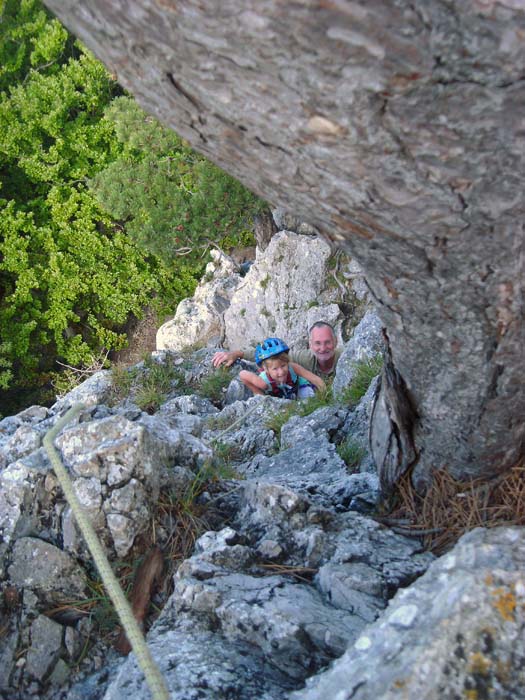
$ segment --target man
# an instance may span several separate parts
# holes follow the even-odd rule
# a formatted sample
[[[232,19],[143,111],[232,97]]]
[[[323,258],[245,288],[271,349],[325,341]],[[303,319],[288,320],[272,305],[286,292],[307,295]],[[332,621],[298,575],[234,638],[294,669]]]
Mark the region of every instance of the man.
[[[317,375],[323,378],[329,377],[334,371],[341,352],[337,347],[337,340],[332,326],[326,322],[318,321],[312,325],[309,331],[309,349],[290,352],[289,359]],[[222,365],[229,366],[239,359],[254,360],[253,350],[242,351],[238,350],[216,352],[212,359],[212,363],[216,368]]]

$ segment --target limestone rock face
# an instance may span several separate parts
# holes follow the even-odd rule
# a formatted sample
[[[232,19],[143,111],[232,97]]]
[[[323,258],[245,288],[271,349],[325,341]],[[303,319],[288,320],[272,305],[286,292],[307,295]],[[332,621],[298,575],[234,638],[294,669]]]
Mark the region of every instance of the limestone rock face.
[[[340,344],[371,303],[355,262],[343,256],[343,260],[334,257],[331,247],[311,229],[306,235],[282,229],[272,237],[264,251],[257,247],[256,256],[245,276],[241,276],[233,261],[216,252],[192,298],[186,299],[179,304],[174,318],[163,325],[157,332],[157,350],[179,351],[200,344],[216,345],[231,349],[254,348],[262,339],[272,336],[283,337],[293,350],[307,348],[308,330],[313,323],[322,320],[332,324]],[[289,217],[277,217],[293,224],[302,231],[306,226]]]
[[[363,317],[354,330],[352,337],[346,345],[338,361],[333,386],[334,395],[340,392],[351,383],[356,371],[356,363],[364,361],[370,361],[376,356],[381,354],[383,348],[382,325],[375,311],[369,311]]]
[[[515,0],[475,0],[345,3],[285,3],[274,0],[245,3],[239,0],[127,1],[117,0],[46,0],[48,6],[89,46],[145,108],[174,129],[207,156],[273,204],[297,213],[330,239],[344,246],[362,267],[390,341],[398,382],[381,385],[388,412],[408,399],[414,404],[414,420],[401,427],[411,433],[401,442],[414,447],[391,463],[396,475],[415,466],[415,478],[425,481],[432,469],[444,467],[457,476],[487,475],[514,465],[522,455],[524,434],[523,365],[523,219],[524,209],[523,76],[525,72],[525,5]]]
[[[329,289],[327,262],[331,254],[330,246],[319,237],[306,236],[286,231],[282,231],[273,236],[264,253],[259,255],[247,274],[243,284],[237,289],[224,315],[226,347],[233,348],[253,347],[267,337],[272,336],[283,337],[290,346],[295,348],[306,347],[308,329],[315,321],[324,320],[336,326],[341,324],[342,314],[336,302],[338,289]]]
[[[247,480],[239,498],[240,509],[231,526],[205,534],[196,542],[195,553],[181,565],[174,579],[174,592],[149,637],[152,652],[158,662],[174,700],[225,698],[283,700],[291,689],[302,687],[305,677],[323,666],[363,632],[366,624],[376,619],[384,610],[390,587],[412,580],[426,570],[433,558],[429,553],[421,553],[416,542],[401,537],[354,513],[343,513],[338,516],[312,505],[308,497],[276,482]],[[130,657],[120,668],[104,696],[104,700],[122,700],[130,694],[141,699],[147,695],[142,674],[138,674],[135,659]],[[211,630],[214,636],[208,641],[209,656],[204,663],[199,649]],[[253,692],[253,672],[259,673],[259,692]],[[318,571],[310,584],[304,577]],[[202,681],[203,671],[210,680],[205,685]],[[296,570],[297,578],[285,574]],[[231,671],[237,680],[232,684]],[[262,656],[264,671],[259,667]]]
[[[36,592],[40,598],[54,600],[78,597],[83,599],[87,583],[85,574],[78,564],[65,552],[50,544],[36,538],[24,537],[17,540],[13,549],[13,562],[9,568],[9,576],[13,585],[20,588],[29,588]]]
[[[400,677],[408,700],[437,700],[487,686],[496,700],[523,697],[524,527],[472,531],[438,561],[425,548],[418,532],[410,528],[391,528],[371,517],[381,483],[367,452],[356,464],[341,447],[350,439],[363,447],[378,376],[356,406],[338,399],[305,415],[282,413],[298,404],[266,395],[228,403],[191,394],[183,380],[173,381],[159,410],[147,415],[132,403],[133,391],[120,402],[86,407],[60,433],[54,443],[73,481],[74,489],[94,524],[113,565],[136,563],[151,532],[168,561],[174,537],[191,534],[191,548],[154,597],[163,610],[148,634],[148,642],[174,700],[275,700],[374,699],[398,697]],[[1,548],[0,610],[2,621],[0,692],[11,699],[145,700],[151,696],[133,655],[121,660],[108,647],[94,620],[108,611],[105,605],[86,617],[79,607],[92,598],[93,567],[40,440],[76,396],[93,396],[90,380],[49,409],[33,409],[0,422]],[[374,351],[380,325],[368,316],[347,344],[349,366],[342,369],[350,382],[351,358]],[[184,359],[185,372],[202,382],[191,387],[202,392],[212,351],[199,350]],[[81,674],[74,670],[88,637],[97,642],[81,662]],[[174,361],[173,353],[158,353],[153,363]],[[135,378],[146,378],[146,365],[134,367]],[[187,515],[204,529],[188,531]],[[34,437],[28,441],[23,426],[31,427]]]
[[[26,672],[39,680],[43,679],[56,662],[62,645],[62,627],[45,616],[41,615],[36,618],[31,627],[31,639],[32,645],[28,652],[26,660]]]
[[[223,321],[222,317],[230,302],[232,296],[241,281],[237,266],[217,251],[212,251],[212,261],[208,264],[205,277],[198,286],[193,297],[182,300],[178,307],[174,318],[161,326],[157,332],[156,343],[157,350],[164,350],[168,349],[178,351],[193,345],[205,343],[213,340],[219,345],[224,338]]]
[[[333,668],[312,681],[307,690],[291,694],[292,700],[324,700],[331,697],[340,700],[391,700],[401,697],[411,700],[439,700],[445,697],[489,697],[498,700],[523,697],[525,647],[523,643],[524,620],[521,612],[525,599],[524,579],[519,562],[523,561],[525,540],[523,528],[501,528],[494,530],[478,529],[463,537],[453,551],[432,564],[424,575],[409,588],[398,592],[379,621],[366,629]]]

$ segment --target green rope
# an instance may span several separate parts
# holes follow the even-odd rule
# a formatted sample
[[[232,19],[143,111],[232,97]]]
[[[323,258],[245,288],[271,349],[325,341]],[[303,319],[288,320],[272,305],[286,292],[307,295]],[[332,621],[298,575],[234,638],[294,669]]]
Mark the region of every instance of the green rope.
[[[130,606],[111,567],[100,542],[91,523],[85,514],[74,490],[73,485],[57,451],[53,443],[55,438],[61,429],[75,416],[86,407],[81,404],[75,404],[56,423],[45,435],[43,443],[67,501],[73,513],[102,579],[105,588],[114,606],[141,669],[152,694],[153,700],[169,700],[169,693],[163,677],[152,656]]]

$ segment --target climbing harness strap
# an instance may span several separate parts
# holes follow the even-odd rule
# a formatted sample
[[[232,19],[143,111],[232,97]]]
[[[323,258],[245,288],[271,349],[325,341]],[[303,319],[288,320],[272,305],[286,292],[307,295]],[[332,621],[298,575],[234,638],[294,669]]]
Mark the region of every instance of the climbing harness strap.
[[[288,374],[285,382],[280,384],[270,377],[266,371],[261,372],[259,376],[264,380],[268,387],[267,393],[275,397],[291,399],[296,398],[298,389],[299,379],[293,369],[289,366]]]

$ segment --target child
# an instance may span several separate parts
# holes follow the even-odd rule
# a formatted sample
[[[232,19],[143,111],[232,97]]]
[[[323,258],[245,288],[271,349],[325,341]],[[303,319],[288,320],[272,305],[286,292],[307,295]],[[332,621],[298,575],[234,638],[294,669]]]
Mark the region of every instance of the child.
[[[325,385],[324,381],[317,376],[300,365],[290,362],[288,356],[289,348],[280,338],[267,338],[264,342],[256,347],[255,354],[255,361],[261,369],[259,375],[247,370],[242,370],[239,375],[242,382],[255,394],[267,394],[277,397],[290,399],[297,398],[306,398],[314,395],[316,389],[323,389]]]

